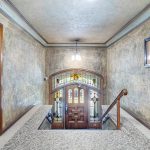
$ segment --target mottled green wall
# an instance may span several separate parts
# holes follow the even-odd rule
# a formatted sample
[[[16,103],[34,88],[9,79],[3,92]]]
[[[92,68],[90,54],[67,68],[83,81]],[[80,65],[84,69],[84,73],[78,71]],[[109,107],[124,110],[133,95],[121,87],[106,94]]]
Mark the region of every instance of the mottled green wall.
[[[2,23],[4,27],[4,38],[3,59],[2,92],[2,98],[3,120],[3,128],[7,127],[31,106],[34,104],[44,103],[45,99],[45,84],[43,79],[45,75],[45,49],[29,35],[26,33],[21,29],[4,17],[4,16],[0,15],[0,23]]]
[[[123,97],[121,101],[122,106],[128,110],[129,110],[146,123],[150,125],[150,68],[145,68],[144,65],[144,39],[148,37],[150,37],[150,19],[143,24],[138,27],[124,37],[114,44],[107,49],[107,102],[111,102],[123,88],[127,88],[129,93],[127,97]]]

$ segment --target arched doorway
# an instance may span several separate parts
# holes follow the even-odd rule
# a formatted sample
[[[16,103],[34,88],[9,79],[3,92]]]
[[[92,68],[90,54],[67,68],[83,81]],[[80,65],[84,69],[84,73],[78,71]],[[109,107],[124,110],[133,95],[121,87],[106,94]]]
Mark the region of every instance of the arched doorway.
[[[94,72],[88,70],[80,69],[67,69],[69,70],[64,70],[51,75],[49,78],[50,92],[50,102],[53,106],[54,122],[53,120],[52,128],[61,128],[72,129],[91,128],[101,128],[101,125],[99,120],[102,113],[102,109],[101,106],[103,103],[103,86],[104,80],[103,76]]]

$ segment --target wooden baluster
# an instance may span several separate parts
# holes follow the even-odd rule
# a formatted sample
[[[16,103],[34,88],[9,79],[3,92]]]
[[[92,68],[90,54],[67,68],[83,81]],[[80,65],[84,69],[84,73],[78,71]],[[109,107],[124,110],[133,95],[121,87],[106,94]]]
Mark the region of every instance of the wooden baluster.
[[[117,101],[117,129],[120,129],[120,97]]]

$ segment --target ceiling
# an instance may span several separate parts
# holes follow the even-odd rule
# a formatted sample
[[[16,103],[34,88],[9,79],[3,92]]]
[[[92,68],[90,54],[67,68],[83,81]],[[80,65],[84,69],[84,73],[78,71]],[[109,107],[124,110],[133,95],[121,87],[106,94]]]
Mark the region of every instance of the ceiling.
[[[150,4],[150,0],[7,0],[19,12],[32,28],[34,28],[39,35],[48,43],[73,43],[76,38],[81,39],[80,43],[105,43],[111,38],[119,31],[130,21],[138,14],[149,4]]]

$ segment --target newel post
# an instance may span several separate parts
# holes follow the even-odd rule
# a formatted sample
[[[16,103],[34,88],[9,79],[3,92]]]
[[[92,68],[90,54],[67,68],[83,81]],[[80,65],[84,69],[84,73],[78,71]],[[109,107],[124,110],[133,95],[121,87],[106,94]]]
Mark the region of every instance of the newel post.
[[[120,97],[117,101],[117,129],[120,129]]]

